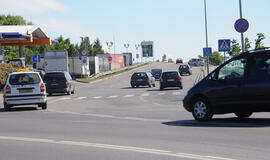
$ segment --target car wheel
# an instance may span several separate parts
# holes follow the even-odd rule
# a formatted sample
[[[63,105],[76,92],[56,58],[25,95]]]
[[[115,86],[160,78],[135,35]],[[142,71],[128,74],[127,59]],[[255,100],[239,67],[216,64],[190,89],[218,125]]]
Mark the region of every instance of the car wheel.
[[[152,86],[151,84],[148,85],[150,89]]]
[[[192,114],[195,119],[195,120],[200,121],[208,121],[212,119],[213,113],[211,109],[210,105],[205,99],[201,98],[194,100],[192,104],[193,107]]]
[[[153,84],[153,87],[155,87],[155,84]]]
[[[45,103],[41,105],[42,110],[46,110],[47,108],[47,103]]]
[[[160,90],[163,90],[164,89],[161,85],[160,88]]]
[[[5,102],[4,105],[4,111],[9,111],[11,107],[11,106],[6,104]]]
[[[133,88],[135,88],[135,85],[130,86]]]
[[[233,113],[239,118],[247,118],[249,117],[254,113],[250,112],[246,112],[244,113]]]
[[[183,89],[183,86],[180,86],[179,89]]]
[[[75,88],[71,93],[71,94],[75,94]]]
[[[71,91],[69,91],[71,90],[67,91],[67,95],[71,95]]]

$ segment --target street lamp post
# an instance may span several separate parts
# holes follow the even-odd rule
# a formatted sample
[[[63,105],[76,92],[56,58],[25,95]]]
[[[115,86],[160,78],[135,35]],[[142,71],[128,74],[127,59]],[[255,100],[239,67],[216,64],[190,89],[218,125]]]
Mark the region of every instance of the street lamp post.
[[[110,49],[113,45],[113,42],[106,42],[106,44],[108,48],[108,49],[110,53]]]
[[[128,44],[124,44],[125,49],[126,47],[126,51],[128,54],[128,49],[130,45]]]
[[[137,61],[138,64],[139,55],[138,50],[140,46],[140,44],[135,44],[135,47],[137,51],[136,57]]]

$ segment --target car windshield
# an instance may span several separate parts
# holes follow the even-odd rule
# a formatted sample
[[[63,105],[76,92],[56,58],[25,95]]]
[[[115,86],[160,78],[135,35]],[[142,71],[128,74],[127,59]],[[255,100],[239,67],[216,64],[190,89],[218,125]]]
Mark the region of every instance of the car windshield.
[[[167,72],[163,73],[162,77],[165,78],[174,78],[178,77],[178,73],[176,72]]]
[[[66,81],[64,74],[65,73],[47,73],[46,75],[45,73],[44,81],[47,82],[62,81]]]
[[[134,75],[133,73],[132,79],[135,78],[133,79],[138,78],[147,78],[147,77],[146,73],[135,73]]]
[[[9,79],[9,83],[12,85],[20,85],[33,84],[37,84],[41,82],[39,81],[41,81],[39,76],[37,75],[39,74],[33,73],[25,73],[21,74],[17,74],[11,75]]]

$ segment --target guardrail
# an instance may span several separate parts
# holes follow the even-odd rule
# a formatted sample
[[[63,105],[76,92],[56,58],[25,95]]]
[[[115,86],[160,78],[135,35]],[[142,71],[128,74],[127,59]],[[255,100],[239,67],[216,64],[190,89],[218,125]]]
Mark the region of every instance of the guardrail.
[[[205,71],[203,67],[202,68],[201,66],[200,71],[197,75],[196,77],[193,85],[197,84],[199,81],[205,77]]]

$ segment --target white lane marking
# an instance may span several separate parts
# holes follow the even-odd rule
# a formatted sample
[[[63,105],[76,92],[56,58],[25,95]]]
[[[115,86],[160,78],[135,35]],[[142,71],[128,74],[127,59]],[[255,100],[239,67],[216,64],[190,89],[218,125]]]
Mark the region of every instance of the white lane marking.
[[[123,97],[127,98],[132,97],[135,95],[126,95]]]
[[[165,95],[165,93],[157,93],[157,95]]]
[[[141,121],[158,122],[163,122],[172,121],[174,120],[164,119],[150,119],[135,117],[124,117],[109,115],[102,114],[86,113],[80,113],[68,111],[57,111],[52,109],[48,109],[47,111],[54,112],[54,113],[69,114],[84,116],[90,116],[102,118],[108,118],[117,119],[126,120]]]
[[[57,100],[61,101],[64,100],[68,100],[72,98],[69,97],[64,97]]]
[[[102,98],[102,96],[95,96],[97,97],[93,97],[91,98],[98,99]]]
[[[151,95],[147,93],[145,94],[140,95],[143,97]]]
[[[86,98],[88,97],[78,97],[77,100],[87,99]]]
[[[181,95],[181,92],[174,92],[171,94],[176,95]]]
[[[115,95],[113,95],[106,98],[112,99],[113,98],[117,98],[119,96]]]
[[[195,160],[237,160],[235,159],[234,159],[222,157],[206,156],[202,155],[185,153],[175,153],[171,151],[156,149],[137,147],[129,146],[113,145],[109,144],[93,143],[88,142],[72,141],[59,140],[51,139],[34,138],[22,137],[16,137],[0,136],[0,140],[6,140],[19,141],[26,142],[45,143],[63,145],[67,145],[74,146],[98,148],[113,150],[117,150],[135,152],[145,153],[150,154],[166,156],[171,157],[187,158]]]

